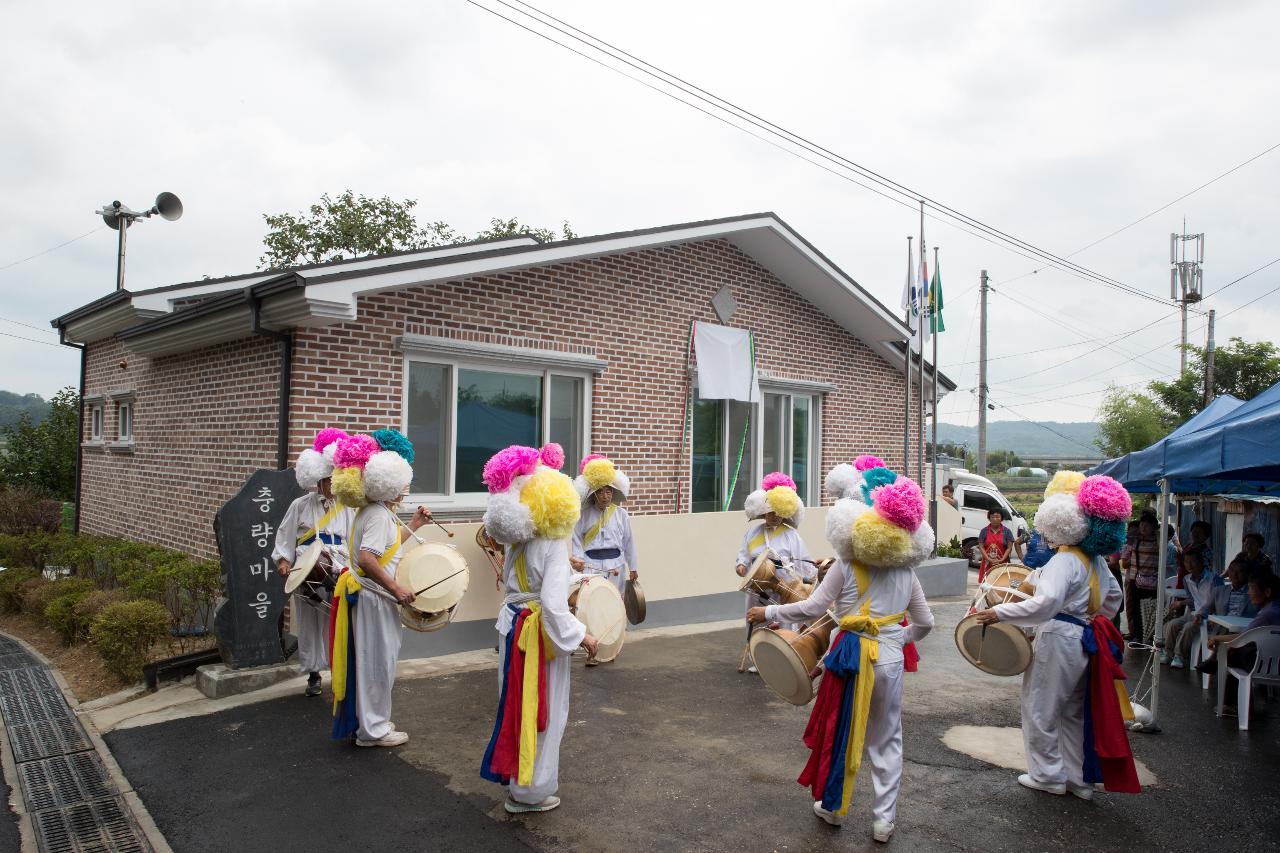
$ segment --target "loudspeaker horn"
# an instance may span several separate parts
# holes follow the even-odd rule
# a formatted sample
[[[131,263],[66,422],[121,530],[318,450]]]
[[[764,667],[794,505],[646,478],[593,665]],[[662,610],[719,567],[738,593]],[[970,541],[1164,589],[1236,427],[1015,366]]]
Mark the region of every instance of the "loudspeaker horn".
[[[183,206],[180,200],[175,194],[168,192],[161,192],[157,197],[151,212],[157,213],[167,220],[172,221],[179,219],[183,213]]]
[[[121,216],[117,213],[123,205],[118,201],[103,205],[102,217],[106,225],[113,230],[119,230]],[[110,210],[115,212],[105,212]]]

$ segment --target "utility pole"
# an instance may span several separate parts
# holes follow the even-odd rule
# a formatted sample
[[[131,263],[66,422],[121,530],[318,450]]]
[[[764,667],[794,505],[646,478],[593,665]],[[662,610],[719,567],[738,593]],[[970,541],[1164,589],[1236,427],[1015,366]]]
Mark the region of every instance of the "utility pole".
[[[1214,390],[1215,342],[1214,330],[1216,311],[1211,309],[1208,316],[1208,329],[1205,364],[1205,375],[1204,404],[1206,408],[1215,398]]]
[[[987,379],[987,300],[989,288],[987,272],[984,268],[981,272],[980,287],[980,344],[978,393],[979,397],[977,471],[979,475],[986,475],[987,437],[987,424],[988,388]]]
[[[905,371],[904,426],[903,440],[904,446],[903,475],[910,477],[911,439],[912,382],[912,355],[914,346],[915,332],[912,325],[914,300],[906,304],[905,322],[910,334],[906,342],[904,367]],[[908,293],[914,286],[913,275],[912,236],[908,234],[908,261],[906,286]]]
[[[1170,285],[1171,299],[1180,303],[1181,321],[1180,373],[1186,372],[1187,321],[1189,304],[1198,303],[1202,297],[1202,265],[1204,257],[1204,234],[1186,234],[1186,223],[1184,218],[1183,234],[1171,234],[1170,251],[1171,274]],[[1189,242],[1195,244],[1192,250],[1192,260],[1187,260],[1187,246]]]

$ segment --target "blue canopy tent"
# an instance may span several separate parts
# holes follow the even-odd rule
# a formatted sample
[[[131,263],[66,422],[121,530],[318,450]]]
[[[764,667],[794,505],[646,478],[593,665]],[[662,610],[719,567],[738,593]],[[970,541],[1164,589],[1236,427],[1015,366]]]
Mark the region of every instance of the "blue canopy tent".
[[[1099,464],[1086,473],[1111,475],[1132,492],[1159,493],[1159,517],[1166,518],[1171,495],[1227,494],[1248,497],[1280,494],[1280,382],[1245,403],[1228,396],[1221,397],[1165,438],[1147,448]],[[1149,663],[1152,679],[1150,719],[1144,730],[1158,730],[1158,705],[1160,670],[1152,647]],[[1156,631],[1163,632],[1166,585],[1158,583],[1156,610],[1159,620]],[[1160,525],[1160,577],[1166,577],[1167,526]]]

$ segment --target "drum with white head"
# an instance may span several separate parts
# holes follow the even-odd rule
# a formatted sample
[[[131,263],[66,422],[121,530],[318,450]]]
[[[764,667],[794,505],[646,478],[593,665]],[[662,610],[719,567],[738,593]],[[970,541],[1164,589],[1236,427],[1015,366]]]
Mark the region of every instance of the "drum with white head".
[[[626,606],[615,585],[602,575],[585,575],[571,589],[568,602],[577,617],[586,626],[587,632],[598,640],[596,659],[602,662],[612,661],[619,655],[625,640],[627,616]]]
[[[466,593],[469,581],[469,570],[465,560],[452,545],[433,542],[427,542],[419,545],[401,558],[396,569],[396,581],[416,594],[414,601],[400,608],[401,621],[406,627],[423,632],[439,630],[450,624],[458,604]]]
[[[1021,674],[1030,664],[1032,657],[1032,645],[1030,639],[1018,628],[1007,623],[998,622],[984,626],[978,623],[976,614],[969,614],[960,621],[955,630],[955,640],[958,650],[967,661],[979,669],[992,675],[1009,676]]]

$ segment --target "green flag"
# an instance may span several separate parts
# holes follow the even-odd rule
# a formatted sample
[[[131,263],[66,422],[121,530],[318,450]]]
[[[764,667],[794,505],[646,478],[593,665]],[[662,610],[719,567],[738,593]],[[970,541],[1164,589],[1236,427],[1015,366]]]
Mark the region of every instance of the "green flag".
[[[945,332],[945,325],[942,314],[944,304],[942,286],[940,275],[940,264],[935,264],[934,273],[930,285],[928,297],[928,303],[930,319],[930,329],[935,334]]]

